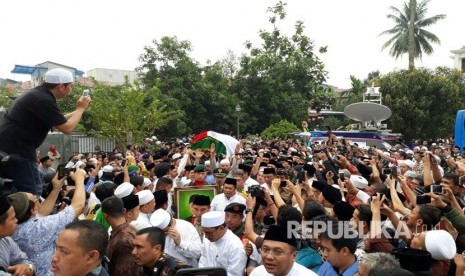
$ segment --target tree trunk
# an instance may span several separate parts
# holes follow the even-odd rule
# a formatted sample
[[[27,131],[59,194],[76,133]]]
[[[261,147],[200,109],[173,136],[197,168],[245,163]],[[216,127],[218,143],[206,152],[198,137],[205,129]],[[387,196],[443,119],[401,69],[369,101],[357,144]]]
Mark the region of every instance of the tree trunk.
[[[409,68],[410,70],[415,68],[414,62],[416,51],[415,39],[415,35],[414,30],[415,32],[416,10],[416,0],[410,0],[409,4],[410,10],[409,24],[408,35],[408,48]]]

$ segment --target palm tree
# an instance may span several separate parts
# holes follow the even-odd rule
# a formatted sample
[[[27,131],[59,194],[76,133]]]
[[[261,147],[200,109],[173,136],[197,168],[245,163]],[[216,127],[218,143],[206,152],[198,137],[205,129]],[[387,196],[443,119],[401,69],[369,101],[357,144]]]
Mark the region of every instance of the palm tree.
[[[414,58],[421,58],[423,53],[430,55],[434,51],[430,43],[440,44],[440,40],[436,35],[426,30],[425,27],[427,27],[446,17],[444,14],[436,15],[432,17],[426,18],[427,6],[430,0],[425,0],[417,5],[416,0],[409,0],[408,5],[405,1],[402,11],[395,7],[391,6],[390,9],[393,13],[386,16],[395,22],[395,26],[391,29],[384,31],[379,35],[392,35],[392,37],[383,45],[382,50],[390,46],[391,45],[390,54],[397,59],[400,56],[407,53],[409,56],[409,68],[414,68]]]

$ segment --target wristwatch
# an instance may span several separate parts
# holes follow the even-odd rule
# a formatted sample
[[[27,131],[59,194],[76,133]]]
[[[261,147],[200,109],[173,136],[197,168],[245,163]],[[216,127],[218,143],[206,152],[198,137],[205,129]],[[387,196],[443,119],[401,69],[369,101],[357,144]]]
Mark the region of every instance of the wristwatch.
[[[251,208],[246,208],[245,212],[246,214],[250,212],[253,212],[253,209]]]

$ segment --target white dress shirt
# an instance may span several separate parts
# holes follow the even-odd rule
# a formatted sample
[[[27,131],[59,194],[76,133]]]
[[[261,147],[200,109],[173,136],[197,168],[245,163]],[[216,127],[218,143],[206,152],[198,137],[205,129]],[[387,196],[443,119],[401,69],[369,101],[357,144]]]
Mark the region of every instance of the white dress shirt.
[[[203,244],[199,261],[199,268],[210,267],[221,267],[225,269],[228,276],[243,276],[245,267],[247,262],[247,258],[242,241],[231,231],[227,230],[223,237],[215,242],[211,242],[206,238],[203,239]]]
[[[292,276],[311,275],[309,276],[316,275],[314,276],[319,275],[314,272],[295,262],[294,263],[289,273],[285,276]],[[251,272],[250,276],[274,276],[274,275],[267,272],[264,266],[265,265],[262,265],[257,267]]]
[[[244,182],[244,188],[247,192],[248,190],[248,188],[253,185],[259,185],[258,181],[257,181],[254,179],[250,177]]]
[[[223,193],[220,194],[216,195],[213,199],[211,203],[211,211],[224,211],[227,205],[234,202],[237,203],[246,204],[246,199],[237,193],[228,199]]]
[[[152,214],[148,214],[140,212],[137,219],[134,221],[133,221],[129,223],[137,229],[135,230],[140,230],[145,228],[152,227],[151,223],[150,222],[150,215]]]
[[[184,220],[179,219],[175,219],[176,223],[174,228],[180,233],[181,241],[177,247],[172,237],[166,236],[164,252],[173,257],[177,258],[182,261],[186,264],[195,268],[199,267],[198,266],[198,260],[201,255],[202,242],[201,241],[199,235],[194,226],[190,223]]]

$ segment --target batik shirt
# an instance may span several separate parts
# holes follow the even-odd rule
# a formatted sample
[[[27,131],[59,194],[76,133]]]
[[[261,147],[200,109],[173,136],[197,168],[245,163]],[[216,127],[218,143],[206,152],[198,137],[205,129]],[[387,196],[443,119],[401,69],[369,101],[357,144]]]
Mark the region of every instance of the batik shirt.
[[[29,258],[29,259],[36,267],[36,275],[52,275],[50,270],[51,266],[51,260],[54,253],[54,243],[59,234],[65,227],[65,226],[73,221],[75,217],[75,212],[73,206],[68,206],[60,212],[54,215],[44,216],[46,217],[38,216],[30,219],[23,223],[19,224],[13,236],[13,240],[17,243],[21,250],[25,252]]]

